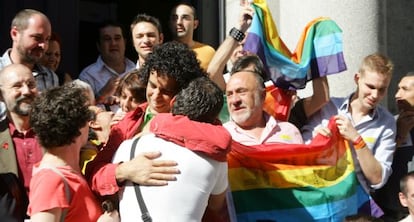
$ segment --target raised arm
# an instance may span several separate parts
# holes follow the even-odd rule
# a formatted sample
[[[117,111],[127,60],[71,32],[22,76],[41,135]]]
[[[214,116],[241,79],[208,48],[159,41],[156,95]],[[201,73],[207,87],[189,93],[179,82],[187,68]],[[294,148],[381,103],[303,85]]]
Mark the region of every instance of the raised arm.
[[[223,76],[224,69],[226,64],[229,60],[234,51],[242,42],[238,42],[234,37],[228,36],[219,47],[215,53],[207,69],[207,72],[210,78],[224,91],[225,89],[225,82]],[[253,8],[250,6],[243,6],[241,12],[240,17],[238,23],[233,27],[242,32],[245,33],[250,26],[252,18],[253,12]]]
[[[313,91],[313,95],[309,97],[304,98],[303,104],[306,117],[308,118],[322,108],[325,104],[329,102],[330,97],[329,92],[329,87],[328,83],[327,78],[326,76],[318,78],[312,80]]]
[[[289,122],[293,123],[297,128],[302,129],[302,127],[306,125],[310,117],[319,110],[326,104],[328,103],[330,98],[329,93],[329,88],[326,76],[318,78],[312,80],[313,88],[313,95],[299,100],[295,103],[291,110],[289,118]]]

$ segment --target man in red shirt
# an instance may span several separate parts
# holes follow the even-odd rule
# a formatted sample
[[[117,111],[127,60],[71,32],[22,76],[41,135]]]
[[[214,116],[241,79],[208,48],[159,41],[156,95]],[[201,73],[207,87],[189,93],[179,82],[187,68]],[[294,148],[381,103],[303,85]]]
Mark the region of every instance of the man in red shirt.
[[[32,72],[27,66],[20,64],[10,64],[0,71],[0,84],[1,100],[6,105],[7,117],[0,121],[0,174],[11,173],[16,175],[24,186],[26,192],[20,192],[23,196],[29,193],[29,188],[33,165],[41,159],[43,154],[42,150],[35,137],[35,135],[30,126],[29,121],[29,116],[31,109],[31,105],[38,93],[36,85],[36,81],[32,74]],[[22,207],[26,208],[28,206],[24,204]],[[6,207],[14,208],[12,205]],[[19,216],[25,216],[25,210],[24,214]],[[16,206],[19,207],[18,203]]]
[[[168,42],[154,48],[153,52],[147,57],[146,61],[140,71],[140,76],[147,85],[147,103],[142,104],[136,109],[128,113],[119,123],[112,127],[108,141],[106,145],[97,155],[94,160],[88,163],[86,167],[86,177],[93,191],[101,196],[112,195],[118,191],[120,186],[126,179],[142,185],[167,185],[168,181],[175,180],[175,174],[179,173],[175,161],[161,160],[155,160],[161,155],[160,152],[154,152],[141,154],[129,161],[116,164],[112,164],[112,159],[115,153],[122,141],[132,138],[142,130],[152,117],[159,113],[168,113],[171,109],[171,102],[174,96],[192,80],[205,74],[201,68],[194,52],[183,43],[175,42]]]

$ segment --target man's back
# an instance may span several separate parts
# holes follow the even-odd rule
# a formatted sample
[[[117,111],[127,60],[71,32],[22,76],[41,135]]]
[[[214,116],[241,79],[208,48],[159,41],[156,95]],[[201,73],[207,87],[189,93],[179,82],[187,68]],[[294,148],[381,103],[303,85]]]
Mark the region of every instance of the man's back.
[[[177,181],[171,182],[166,186],[141,186],[142,195],[153,221],[200,221],[207,205],[210,194],[221,194],[227,189],[227,163],[214,160],[171,142],[158,138],[153,134],[142,136],[137,144],[137,148],[134,154],[157,150],[162,152],[161,159],[174,159],[178,164],[181,174],[177,175]],[[128,182],[120,194],[120,214],[123,221],[135,221],[141,216],[138,204],[132,184]],[[125,161],[129,159],[133,140],[126,140],[119,148],[114,158],[113,162]]]

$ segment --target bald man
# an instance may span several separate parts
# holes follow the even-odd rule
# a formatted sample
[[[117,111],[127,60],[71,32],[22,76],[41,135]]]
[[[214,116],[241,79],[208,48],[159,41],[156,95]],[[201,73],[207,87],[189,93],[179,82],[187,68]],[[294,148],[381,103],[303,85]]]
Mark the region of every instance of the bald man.
[[[11,24],[10,34],[12,41],[12,47],[6,51],[0,59],[0,70],[4,67],[11,64],[23,64],[31,71],[36,80],[38,90],[42,91],[51,87],[58,86],[58,77],[53,71],[39,64],[40,60],[43,56],[48,47],[51,34],[51,24],[48,18],[41,12],[31,9],[24,9],[16,14]]]
[[[29,9],[23,9],[15,15],[11,23],[10,34],[12,41],[12,48],[6,50],[0,58],[0,70],[6,66],[12,64],[22,64],[30,70],[36,81],[38,91],[41,91],[59,85],[58,76],[51,70],[39,64],[41,58],[48,48],[49,41],[51,34],[51,24],[47,16],[37,10]],[[0,120],[5,119],[5,107],[4,103],[0,102]]]
[[[18,219],[26,217],[26,209],[28,203],[24,201],[28,194],[33,165],[40,161],[43,154],[40,146],[36,140],[35,135],[30,126],[29,121],[32,103],[38,94],[35,77],[34,79],[32,72],[28,67],[22,64],[12,64],[3,68],[0,72],[0,100],[7,107],[6,118],[0,121],[0,179],[6,174],[18,177],[13,186],[13,191],[7,190],[7,187],[11,187],[8,183],[4,184],[3,180],[0,180],[0,187],[10,193],[11,195],[3,195],[4,190],[0,194],[1,201],[0,206],[1,209],[9,209],[6,211],[1,211],[0,216],[3,218],[11,215],[4,215],[3,212],[13,212],[13,218]],[[2,198],[12,198],[11,202],[7,202]]]

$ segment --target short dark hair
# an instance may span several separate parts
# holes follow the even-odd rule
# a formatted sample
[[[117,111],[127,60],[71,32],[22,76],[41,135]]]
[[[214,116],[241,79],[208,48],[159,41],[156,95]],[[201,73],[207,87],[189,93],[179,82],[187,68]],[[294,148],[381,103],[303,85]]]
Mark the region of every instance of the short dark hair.
[[[146,101],[146,84],[145,84],[143,79],[140,74],[139,70],[135,69],[133,69],[127,73],[121,78],[115,92],[116,97],[117,96],[121,96],[122,94],[123,89],[128,89],[131,93],[133,97],[137,102],[142,103]]]
[[[47,19],[48,20],[47,16],[41,12],[33,9],[23,9],[17,13],[13,19],[11,24],[11,28],[16,27],[18,31],[24,30],[28,27],[29,23],[29,19],[34,15],[40,15]]]
[[[212,123],[216,120],[218,115],[220,112],[223,105],[223,99],[224,101],[222,90],[212,81],[208,77],[202,76],[191,81],[186,88],[183,89],[176,95],[176,99],[173,105],[172,110],[172,114],[177,115],[186,115],[189,119],[200,122]]]
[[[182,43],[176,41],[172,41],[155,46],[153,52],[149,54],[142,68],[141,69],[145,84],[147,83],[151,72],[156,71],[158,75],[167,76],[174,79],[177,83],[177,89],[178,91],[186,87],[189,82],[194,79],[201,76],[206,75],[200,65],[199,61],[197,60],[195,52],[186,45]]]
[[[230,73],[231,74],[242,71],[242,70],[246,69],[249,65],[253,64],[254,66],[253,70],[249,70],[257,74],[265,81],[269,80],[268,75],[264,67],[263,63],[259,57],[255,55],[246,55],[238,58],[233,65],[233,66]]]
[[[39,142],[45,149],[48,149],[73,143],[77,137],[81,135],[80,129],[86,125],[93,117],[92,113],[88,108],[87,98],[85,97],[80,88],[75,88],[68,85],[64,85],[58,87],[52,88],[43,93],[34,100],[30,117],[30,123],[33,130],[36,134]]]
[[[255,78],[257,82],[257,86],[259,91],[265,90],[265,80],[268,80],[264,66],[260,58],[255,55],[247,55],[239,58],[234,64],[231,70],[230,75],[232,75],[239,72],[250,72]],[[252,64],[254,65],[253,69],[247,69],[247,67]]]
[[[192,9],[194,20],[198,20],[197,12],[195,7],[193,5],[186,1],[181,1],[172,8],[170,14],[170,18],[172,17],[172,13],[176,10],[177,7],[182,5],[190,7]]]
[[[121,29],[122,37],[122,38],[126,40],[126,35],[125,30],[123,24],[120,23],[116,21],[110,20],[107,20],[100,22],[97,27],[96,34],[96,43],[100,45],[101,41],[101,30],[107,27],[117,27]]]
[[[160,35],[161,33],[162,35],[162,26],[160,22],[156,17],[148,15],[144,13],[140,14],[138,14],[136,15],[131,23],[130,27],[131,31],[135,25],[141,22],[146,22],[150,23],[156,27]]]

